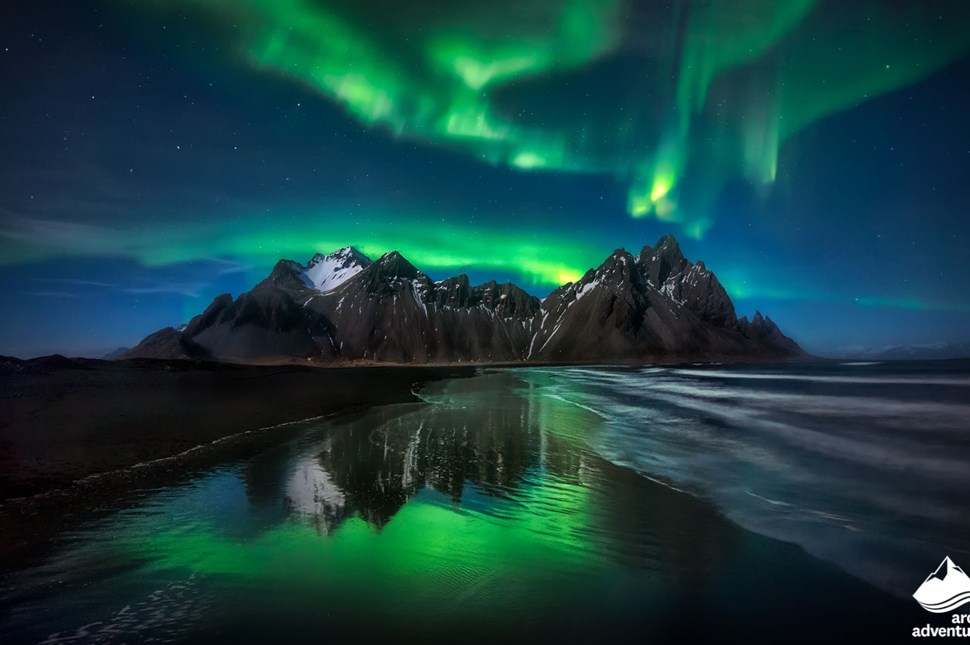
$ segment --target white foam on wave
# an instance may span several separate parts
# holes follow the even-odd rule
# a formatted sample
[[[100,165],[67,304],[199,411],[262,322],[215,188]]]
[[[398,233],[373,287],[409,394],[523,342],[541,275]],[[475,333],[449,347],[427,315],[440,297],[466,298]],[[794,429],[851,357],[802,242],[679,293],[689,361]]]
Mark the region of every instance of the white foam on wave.
[[[930,376],[917,378],[913,377],[897,377],[887,376],[869,377],[825,376],[794,374],[769,373],[733,372],[718,370],[699,370],[677,369],[672,371],[678,375],[708,378],[752,380],[776,380],[799,381],[827,383],[891,385],[946,385],[966,387],[970,387],[970,378],[959,378]]]
[[[960,534],[967,526],[962,508],[948,491],[964,489],[970,482],[963,445],[970,407],[950,390],[942,399],[932,385],[968,386],[970,379],[959,375],[900,373],[884,375],[846,372],[803,374],[681,368],[666,368],[663,373],[613,370],[564,370],[555,388],[568,398],[610,413],[603,431],[589,437],[590,447],[602,457],[665,486],[712,500],[733,522],[764,535],[799,544],[808,551],[880,587],[898,593],[911,583],[905,564],[928,548],[942,548],[941,536]],[[958,552],[960,545],[950,538],[945,548]],[[812,383],[832,383],[837,387],[813,387]]]
[[[861,441],[831,433],[776,420],[755,409],[717,403],[708,399],[668,394],[665,400],[680,407],[714,417],[735,427],[766,434],[793,444],[804,450],[812,451],[837,460],[849,460],[881,467],[944,475],[949,478],[970,481],[970,474],[963,460],[944,457],[925,457],[884,442],[877,445],[867,441]]]
[[[699,383],[695,381],[665,381],[645,383],[650,392],[677,394],[714,400],[742,401],[753,407],[801,414],[810,416],[878,419],[881,425],[902,426],[910,430],[947,429],[962,433],[966,431],[967,421],[970,417],[970,405],[924,401],[904,401],[879,397],[844,396],[772,392],[761,389],[722,387],[709,383]]]
[[[591,407],[578,402],[569,400],[560,395],[546,392],[542,394],[548,398],[549,398],[571,405],[575,406],[590,412],[606,420],[610,420],[610,416],[602,412]]]
[[[744,491],[752,497],[759,499],[773,506],[791,507],[791,504],[783,501],[771,499],[757,494],[749,490]]]

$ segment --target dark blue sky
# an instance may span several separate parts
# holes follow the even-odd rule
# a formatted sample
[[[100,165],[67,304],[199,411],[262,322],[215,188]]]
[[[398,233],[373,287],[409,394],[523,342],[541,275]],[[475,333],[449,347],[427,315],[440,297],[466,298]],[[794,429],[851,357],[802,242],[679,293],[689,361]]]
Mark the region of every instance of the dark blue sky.
[[[315,252],[355,243],[371,254],[397,247],[434,278],[466,272],[474,279],[510,278],[540,296],[621,246],[634,250],[672,232],[690,259],[702,259],[724,281],[741,315],[761,310],[812,352],[849,346],[970,340],[970,286],[964,250],[970,240],[970,66],[967,11],[943,2],[929,15],[916,3],[887,3],[894,11],[856,15],[836,3],[808,2],[783,33],[755,40],[747,1],[705,22],[634,2],[602,2],[584,22],[569,13],[586,2],[550,2],[519,17],[501,1],[485,21],[471,7],[421,0],[422,13],[401,19],[312,2],[204,2],[33,3],[6,13],[0,28],[0,150],[0,291],[10,305],[0,320],[0,354],[30,356],[54,352],[96,355],[189,319],[221,291],[238,295],[264,276],[280,256],[305,261]],[[673,41],[664,30],[627,28],[645,14],[678,27]],[[841,34],[867,48],[840,62]],[[914,37],[906,46],[893,45],[899,30]],[[757,56],[732,51],[739,39]],[[811,43],[827,41],[824,57]]]

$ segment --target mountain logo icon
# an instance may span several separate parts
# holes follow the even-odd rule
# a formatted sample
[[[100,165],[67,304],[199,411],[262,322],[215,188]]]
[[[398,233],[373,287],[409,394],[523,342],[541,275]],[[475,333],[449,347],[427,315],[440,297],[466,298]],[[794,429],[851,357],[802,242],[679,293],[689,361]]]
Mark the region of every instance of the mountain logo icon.
[[[970,601],[970,577],[947,556],[937,569],[929,575],[916,591],[913,596],[922,607],[928,611],[935,613],[943,613],[952,611]]]

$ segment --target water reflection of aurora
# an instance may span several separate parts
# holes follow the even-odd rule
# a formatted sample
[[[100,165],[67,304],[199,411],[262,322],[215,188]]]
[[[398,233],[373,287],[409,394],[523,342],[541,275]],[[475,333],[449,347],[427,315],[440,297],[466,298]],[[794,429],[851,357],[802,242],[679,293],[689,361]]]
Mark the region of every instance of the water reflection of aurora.
[[[128,518],[119,545],[134,556],[148,558],[148,569],[236,578],[254,583],[300,585],[352,597],[355,589],[370,598],[399,599],[412,593],[414,602],[451,602],[460,596],[469,610],[481,604],[515,608],[541,589],[569,587],[584,579],[619,575],[627,566],[651,568],[658,559],[698,563],[686,554],[699,517],[679,507],[681,495],[651,486],[638,491],[638,478],[594,456],[581,442],[602,420],[591,412],[518,384],[506,373],[475,379],[474,389],[463,391],[472,382],[454,381],[431,397],[435,404],[382,408],[317,435],[297,448],[281,449],[249,463],[242,472],[227,471],[198,482],[187,494],[160,500],[150,513]],[[183,520],[217,501],[214,516]],[[658,532],[659,542],[643,544],[640,539],[644,531]],[[706,539],[717,540],[719,522],[713,522]]]
[[[494,636],[578,638],[580,634],[619,638],[657,636],[662,640],[686,628],[710,636],[726,624],[735,630],[773,616],[791,620],[795,608],[810,618],[833,588],[846,597],[845,607],[885,613],[895,600],[807,556],[797,547],[759,537],[733,525],[707,504],[597,457],[587,446],[607,421],[578,404],[580,391],[559,389],[554,370],[505,371],[441,383],[422,392],[431,403],[376,408],[351,419],[314,425],[254,459],[213,470],[187,484],[165,488],[122,512],[83,528],[58,553],[9,589],[28,589],[13,601],[17,621],[0,625],[0,633],[36,640],[87,633],[148,636],[157,634],[246,640],[331,634],[386,636],[453,634],[483,638]],[[800,583],[779,596],[774,587],[794,576]],[[696,611],[711,618],[711,623],[681,622]]]

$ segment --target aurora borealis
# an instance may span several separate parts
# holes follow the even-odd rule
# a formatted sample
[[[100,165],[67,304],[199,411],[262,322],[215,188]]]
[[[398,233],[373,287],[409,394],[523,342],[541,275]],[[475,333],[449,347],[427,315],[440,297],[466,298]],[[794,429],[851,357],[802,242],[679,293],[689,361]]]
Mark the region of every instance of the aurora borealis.
[[[0,133],[5,164],[0,184],[0,289],[17,307],[0,322],[0,354],[106,351],[197,313],[219,292],[248,290],[281,256],[299,260],[352,243],[373,256],[395,248],[436,278],[467,271],[474,279],[512,279],[540,296],[598,263],[617,246],[635,249],[673,232],[691,259],[703,259],[724,282],[742,315],[761,308],[811,351],[850,345],[968,339],[970,278],[961,264],[967,240],[970,166],[970,6],[966,2],[773,0],[653,3],[636,0],[357,1],[311,0],[113,0],[69,8],[44,1],[10,11],[0,30]]]

